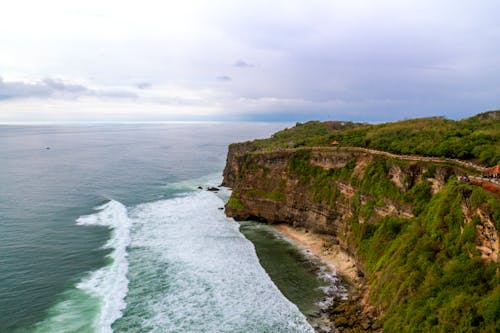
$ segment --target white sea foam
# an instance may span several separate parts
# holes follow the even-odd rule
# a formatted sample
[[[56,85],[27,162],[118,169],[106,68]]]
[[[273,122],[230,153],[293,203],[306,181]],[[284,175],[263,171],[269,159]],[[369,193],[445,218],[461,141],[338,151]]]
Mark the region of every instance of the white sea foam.
[[[167,332],[189,333],[200,332],[214,333],[237,332],[312,333],[313,329],[299,309],[282,295],[260,264],[253,245],[239,231],[239,224],[225,216],[223,211],[218,209],[224,205],[224,200],[217,194],[203,190],[196,190],[198,182],[184,183],[181,190],[192,190],[179,197],[139,205],[128,212],[125,206],[114,200],[96,208],[96,213],[78,218],[77,224],[84,226],[108,226],[111,230],[110,240],[102,247],[112,250],[108,256],[112,261],[109,265],[92,272],[64,295],[64,300],[50,309],[48,318],[37,326],[35,332],[83,332],[87,333],[136,332],[162,333]],[[209,182],[210,186],[218,184],[220,177]]]
[[[130,243],[130,230],[131,222],[127,215],[127,210],[125,206],[117,201],[111,200],[111,201],[97,208],[98,212],[94,214],[80,217],[76,223],[80,225],[89,225],[106,226],[112,229],[110,239],[103,247],[107,249],[112,249],[108,256],[112,261],[112,263],[92,273],[77,284],[77,288],[79,288],[90,294],[99,298],[101,303],[100,312],[95,320],[95,325],[97,332],[106,333],[113,332],[111,325],[114,321],[122,316],[122,312],[125,308],[126,304],[124,300],[128,290],[128,280],[126,275],[128,270],[127,251],[127,247]]]
[[[188,191],[190,192],[194,190],[199,186],[204,187],[217,187],[222,181],[222,173],[214,173],[208,175],[197,178],[188,179],[186,180],[173,183],[169,183],[165,185],[165,188],[172,190],[183,191]]]
[[[224,204],[223,200],[213,193],[205,191],[196,191],[181,197],[139,205],[129,213],[133,224],[129,258],[130,264],[130,291],[127,297],[128,307],[123,317],[115,322],[117,332],[250,332],[313,332],[312,328],[297,307],[283,296],[260,265],[253,245],[239,231],[239,225],[218,209]]]
[[[300,249],[303,256],[314,262],[318,265],[319,270],[317,273],[318,277],[325,282],[325,286],[320,287],[325,296],[316,304],[322,309],[326,309],[333,304],[334,300],[338,298],[341,299],[346,300],[348,296],[347,289],[342,283],[340,277],[337,275],[336,268],[328,265],[321,261],[321,258],[295,241],[276,231],[273,232],[275,236],[286,241]]]
[[[110,238],[103,247],[112,251],[108,254],[111,263],[95,271],[91,272],[78,283],[75,288],[70,288],[60,295],[61,300],[49,309],[47,316],[44,320],[34,325],[32,332],[37,333],[62,332],[67,333],[108,333],[113,332],[111,326],[114,321],[122,316],[122,313],[126,306],[124,299],[128,290],[128,281],[127,277],[128,265],[126,248],[130,243],[130,232],[131,222],[128,217],[126,206],[116,201],[111,201],[95,209],[99,212],[76,219],[78,225],[95,226],[105,226],[111,229]]]
[[[223,178],[221,173],[213,173],[208,175],[197,178],[190,179],[178,182],[166,184],[165,187],[168,190],[173,190],[177,192],[177,196],[183,196],[190,195],[194,191],[205,191],[209,188],[218,188],[218,191],[214,192],[213,193],[223,200],[224,203],[228,201],[231,195],[231,191],[228,187],[220,186]]]

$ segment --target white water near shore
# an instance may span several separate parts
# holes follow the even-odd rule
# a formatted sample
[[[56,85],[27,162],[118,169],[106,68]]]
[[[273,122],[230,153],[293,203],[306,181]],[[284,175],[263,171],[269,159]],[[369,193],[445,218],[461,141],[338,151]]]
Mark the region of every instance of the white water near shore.
[[[110,239],[103,247],[112,251],[107,255],[111,263],[90,273],[72,288],[64,293],[60,302],[50,309],[47,318],[36,326],[35,332],[184,332],[313,332],[312,328],[298,308],[284,297],[260,265],[253,244],[239,232],[239,224],[227,218],[219,208],[225,205],[221,195],[203,190],[195,190],[194,184],[202,179],[173,185],[173,187],[192,190],[172,198],[139,205],[128,210],[123,204],[113,200],[97,208],[97,213],[79,217],[77,224],[83,226],[105,226],[111,228]],[[209,177],[203,180],[204,187],[215,185],[218,181]]]
[[[176,198],[139,205],[129,214],[133,224],[130,251],[130,292],[126,299],[128,306],[123,316],[113,326],[117,332],[137,332],[139,327],[148,332],[314,332],[305,317],[296,306],[283,296],[260,265],[253,244],[239,232],[239,225],[231,219],[226,218],[223,211],[218,209],[225,204],[216,194],[201,190]]]
[[[107,256],[111,262],[102,268],[90,273],[79,282],[76,287],[68,290],[63,294],[62,300],[51,308],[46,319],[35,326],[35,332],[88,332],[109,333],[113,332],[111,324],[122,315],[122,311],[126,306],[124,299],[128,291],[128,281],[127,277],[128,265],[126,249],[130,242],[130,229],[131,223],[127,215],[127,208],[119,202],[112,200],[109,202],[96,208],[97,213],[81,217],[76,220],[78,225],[87,226],[103,226],[111,228],[110,238],[103,248],[112,250]]]
[[[76,221],[80,225],[94,225],[107,226],[112,228],[111,237],[104,247],[112,250],[108,257],[113,260],[111,264],[93,273],[86,279],[85,279],[76,286],[92,295],[96,295],[101,301],[101,309],[97,319],[98,332],[105,333],[113,332],[111,325],[114,321],[122,316],[122,312],[126,305],[124,299],[128,291],[128,283],[127,274],[128,270],[127,251],[127,247],[130,243],[130,232],[131,222],[127,215],[127,208],[122,204],[113,200],[98,208],[101,212],[80,218]]]

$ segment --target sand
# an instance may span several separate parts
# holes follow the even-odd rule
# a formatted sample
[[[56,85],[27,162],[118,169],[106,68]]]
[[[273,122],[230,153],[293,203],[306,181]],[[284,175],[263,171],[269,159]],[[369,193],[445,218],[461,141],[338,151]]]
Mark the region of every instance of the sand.
[[[274,229],[276,230],[300,248],[308,250],[315,255],[326,265],[333,271],[349,281],[349,283],[356,287],[360,287],[362,282],[359,277],[354,258],[344,251],[340,249],[340,246],[333,243],[331,236],[323,235],[307,231],[303,228],[297,228],[284,224],[279,224],[277,225],[273,225]]]

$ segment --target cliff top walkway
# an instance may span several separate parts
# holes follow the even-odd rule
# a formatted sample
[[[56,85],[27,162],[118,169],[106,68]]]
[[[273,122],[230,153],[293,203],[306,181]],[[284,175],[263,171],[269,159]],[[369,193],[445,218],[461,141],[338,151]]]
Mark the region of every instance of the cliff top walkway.
[[[487,177],[485,174],[491,168],[484,167],[471,162],[455,159],[439,157],[412,155],[402,155],[368,148],[349,146],[337,146],[333,147],[323,146],[317,146],[313,147],[282,148],[280,148],[279,151],[298,151],[304,149],[311,149],[315,151],[348,151],[350,152],[355,151],[368,153],[370,154],[410,161],[420,161],[438,163],[442,164],[445,163],[457,165],[467,168],[469,170],[473,170],[482,176],[473,176],[476,184],[483,182],[488,182],[492,184],[500,191],[500,179],[498,178]]]

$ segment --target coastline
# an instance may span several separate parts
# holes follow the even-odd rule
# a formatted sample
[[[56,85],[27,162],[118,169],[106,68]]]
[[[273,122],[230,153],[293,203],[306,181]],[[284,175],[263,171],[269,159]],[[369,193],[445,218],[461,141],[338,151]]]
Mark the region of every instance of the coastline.
[[[352,287],[358,289],[362,287],[363,283],[359,275],[359,272],[352,257],[333,242],[333,237],[331,236],[314,233],[309,231],[304,228],[293,227],[286,224],[275,224],[270,226],[299,247],[309,251],[314,255],[319,258],[321,262],[334,272],[345,280]]]
[[[294,245],[310,253],[337,276],[340,280],[342,287],[345,287],[347,292],[345,296],[335,293],[326,297],[332,297],[318,318],[313,318],[311,322],[317,332],[380,332],[381,328],[377,321],[373,307],[369,305],[366,285],[355,263],[355,259],[337,245],[333,236],[315,233],[301,227],[295,227],[285,224],[275,224],[270,226],[277,232]],[[333,284],[333,288],[339,287]]]

